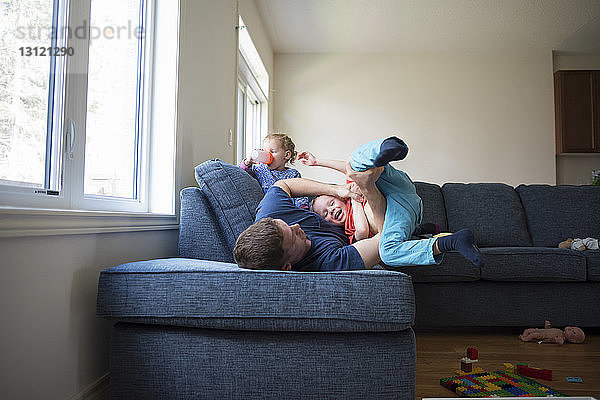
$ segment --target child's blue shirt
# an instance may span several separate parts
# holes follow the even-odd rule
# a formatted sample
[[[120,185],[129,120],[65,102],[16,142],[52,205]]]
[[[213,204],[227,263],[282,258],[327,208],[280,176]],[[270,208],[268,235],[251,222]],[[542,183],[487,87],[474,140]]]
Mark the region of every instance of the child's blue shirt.
[[[243,162],[239,165],[243,168],[254,175],[259,182],[265,194],[271,186],[272,187],[276,181],[284,179],[296,178],[300,178],[301,176],[299,171],[293,168],[287,168],[283,171],[274,170],[270,170],[266,164],[258,163],[260,164],[254,164],[248,169],[244,168],[245,164]],[[301,208],[308,209],[309,207],[309,201],[307,197],[300,197],[296,198],[293,198],[294,205]]]

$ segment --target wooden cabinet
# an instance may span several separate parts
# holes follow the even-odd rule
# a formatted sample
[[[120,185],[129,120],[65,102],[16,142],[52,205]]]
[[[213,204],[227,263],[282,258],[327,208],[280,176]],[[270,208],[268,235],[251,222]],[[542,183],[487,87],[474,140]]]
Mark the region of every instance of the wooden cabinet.
[[[600,71],[578,71],[557,71],[554,75],[555,97],[555,114],[556,150],[557,154],[566,153],[600,153]]]

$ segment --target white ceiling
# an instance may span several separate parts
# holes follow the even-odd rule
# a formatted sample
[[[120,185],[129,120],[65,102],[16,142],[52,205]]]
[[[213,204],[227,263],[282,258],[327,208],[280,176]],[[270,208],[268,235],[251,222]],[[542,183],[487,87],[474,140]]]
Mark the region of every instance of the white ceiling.
[[[282,53],[396,52],[407,51],[517,51],[538,49],[600,53],[600,0],[255,0],[275,52]]]

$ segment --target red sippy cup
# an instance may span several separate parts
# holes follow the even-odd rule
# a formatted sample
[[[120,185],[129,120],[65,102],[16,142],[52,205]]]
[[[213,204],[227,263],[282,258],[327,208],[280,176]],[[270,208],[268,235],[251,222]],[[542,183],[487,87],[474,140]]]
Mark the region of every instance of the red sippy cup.
[[[251,159],[255,162],[257,162],[267,164],[271,164],[273,161],[273,157],[271,153],[263,150],[261,149],[256,149],[251,152]]]

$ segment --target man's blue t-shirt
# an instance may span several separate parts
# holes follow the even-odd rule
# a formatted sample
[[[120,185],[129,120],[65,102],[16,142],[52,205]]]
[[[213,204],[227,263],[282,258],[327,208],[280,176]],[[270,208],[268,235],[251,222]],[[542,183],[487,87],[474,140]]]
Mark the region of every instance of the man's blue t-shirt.
[[[311,246],[308,252],[300,261],[291,267],[296,271],[329,271],[365,269],[364,262],[355,247],[351,246],[343,228],[332,224],[326,221],[316,213],[296,207],[291,199],[284,190],[277,186],[272,186],[267,192],[257,208],[255,222],[266,217],[284,220],[289,226],[298,223],[311,242]]]

